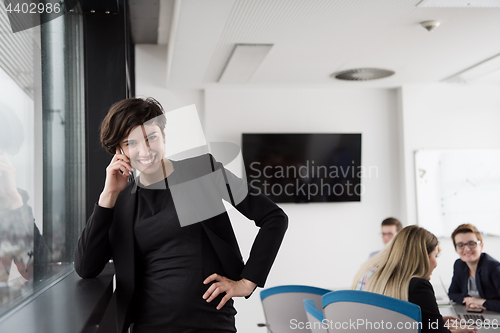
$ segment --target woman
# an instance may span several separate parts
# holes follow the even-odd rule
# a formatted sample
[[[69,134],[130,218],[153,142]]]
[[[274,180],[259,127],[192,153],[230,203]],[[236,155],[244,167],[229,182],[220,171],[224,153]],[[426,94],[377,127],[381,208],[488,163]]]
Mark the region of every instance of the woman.
[[[0,102],[0,308],[9,306],[18,298],[26,296],[42,280],[46,278],[49,270],[50,252],[46,245],[45,241],[34,221],[33,211],[29,204],[30,197],[27,191],[17,187],[16,175],[17,171],[15,165],[11,162],[11,158],[20,153],[21,157],[18,161],[24,161],[23,153],[24,135],[24,129],[21,120],[16,116],[16,112]],[[17,269],[11,267],[14,263]],[[16,269],[20,275],[16,276]]]
[[[452,238],[455,249],[459,256],[454,265],[454,272],[451,284],[449,290],[449,295],[452,300],[458,303],[464,303],[470,309],[486,309],[500,312],[500,262],[499,262],[487,254],[482,252],[484,244],[481,233],[471,224],[462,224],[456,228],[452,234]]]
[[[380,263],[378,268],[367,281],[364,290],[381,294],[411,302],[421,307],[422,325],[421,332],[449,332],[448,327],[454,332],[475,332],[476,328],[453,326],[453,321],[458,318],[449,317],[443,318],[440,313],[436,301],[433,288],[429,281],[433,270],[437,267],[438,241],[433,234],[420,227],[412,225],[405,228],[396,235],[392,242],[384,261]]]
[[[104,188],[80,238],[75,256],[75,269],[81,277],[88,278],[97,276],[109,260],[113,258],[116,274],[117,332],[125,332],[132,322],[134,332],[235,332],[233,296],[249,296],[257,286],[263,286],[287,228],[287,218],[283,211],[264,196],[252,193],[245,183],[229,172],[209,154],[180,161],[165,159],[165,116],[159,103],[153,99],[132,98],[118,102],[111,107],[101,126],[101,142],[108,152],[114,155],[107,169]],[[222,198],[231,203],[244,215],[253,220],[260,229],[252,248],[248,261],[244,264],[227,214],[223,208]],[[140,175],[134,182],[126,182],[134,167]],[[195,220],[192,216],[207,217]]]

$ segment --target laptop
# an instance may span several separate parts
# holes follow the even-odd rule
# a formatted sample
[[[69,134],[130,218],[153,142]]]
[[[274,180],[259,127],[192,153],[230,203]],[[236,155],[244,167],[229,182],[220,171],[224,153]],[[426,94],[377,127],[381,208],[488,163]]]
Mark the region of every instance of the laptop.
[[[444,284],[440,276],[441,284],[443,288],[451,306],[452,310],[456,317],[464,321],[464,322],[473,324],[475,326],[490,325],[494,328],[500,328],[500,313],[485,310],[484,312],[478,313],[468,312],[465,305],[456,304],[455,302],[450,299]]]

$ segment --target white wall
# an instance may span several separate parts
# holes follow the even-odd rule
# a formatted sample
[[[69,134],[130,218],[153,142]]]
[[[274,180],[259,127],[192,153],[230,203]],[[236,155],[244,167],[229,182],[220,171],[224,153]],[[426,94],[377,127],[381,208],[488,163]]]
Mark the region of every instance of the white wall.
[[[329,288],[349,287],[360,264],[367,259],[369,253],[383,246],[380,239],[380,222],[387,216],[400,216],[398,174],[400,158],[397,147],[397,107],[395,90],[284,89],[247,89],[229,88],[224,89],[206,89],[205,94],[205,131],[210,141],[225,141],[241,144],[241,134],[245,132],[336,133],[362,133],[362,166],[375,166],[378,170],[378,177],[361,179],[365,189],[361,203],[282,204],[281,206],[289,216],[289,229],[265,287],[287,284],[303,284]],[[248,300],[236,299],[237,325],[242,332],[262,332],[256,326],[256,322],[264,322],[260,299],[255,295]],[[243,253],[247,255],[257,229],[233,210],[230,215]]]
[[[417,223],[415,182],[414,177],[414,152],[419,149],[450,149],[457,148],[461,149],[500,148],[500,132],[498,128],[500,121],[500,86],[488,85],[464,85],[439,83],[423,85],[409,85],[402,87],[400,91],[402,102],[401,109],[403,121],[404,151],[404,169],[406,188],[407,219],[412,224]]]
[[[417,149],[465,149],[500,148],[500,132],[498,128],[500,121],[500,86],[496,85],[473,84],[463,85],[457,84],[438,83],[434,84],[404,85],[398,92],[400,102],[398,107],[399,117],[402,121],[402,129],[404,152],[403,167],[401,184],[404,184],[403,205],[404,219],[411,224],[417,224],[417,211],[416,204],[414,154]],[[439,277],[441,276],[446,285],[451,281],[452,273],[452,264],[458,256],[454,251],[451,239],[445,238],[440,240],[442,252],[438,260],[439,264],[433,275],[433,285],[439,285]],[[487,237],[485,241],[484,251],[500,259],[500,239],[493,237]]]
[[[358,267],[367,258],[368,253],[381,247],[379,222],[387,216],[400,217],[404,225],[416,223],[416,208],[413,153],[418,148],[500,148],[500,86],[460,86],[445,84],[409,85],[396,90],[370,89],[281,88],[277,87],[212,87],[205,90],[170,90],[166,84],[166,46],[138,45],[136,49],[136,95],[156,97],[167,111],[195,103],[198,109],[208,141],[226,141],[241,144],[241,134],[245,132],[336,133],[362,133],[362,165],[378,167],[378,177],[364,178],[365,192],[360,203],[281,204],[290,219],[290,225],[282,247],[268,279],[266,287],[287,284],[303,284],[329,288],[348,287]],[[249,299],[236,298],[237,327],[240,332],[263,333],[265,329],[256,327],[256,323],[265,322],[258,291]],[[436,287],[436,293],[441,295],[439,276],[447,283],[451,278],[453,263],[457,256],[449,239],[441,239],[442,253],[432,281]],[[232,209],[230,213],[244,257],[246,257],[257,231],[253,225]],[[500,241],[496,238],[486,238],[485,251],[497,257],[500,252]]]
[[[176,89],[178,90],[167,89],[166,75],[167,71],[167,66],[166,62],[167,56],[167,45],[158,45],[140,44],[135,46],[135,65],[136,87],[136,97],[153,97],[158,100],[163,107],[167,112],[192,104],[196,105],[202,124],[204,119],[204,95],[202,90]]]

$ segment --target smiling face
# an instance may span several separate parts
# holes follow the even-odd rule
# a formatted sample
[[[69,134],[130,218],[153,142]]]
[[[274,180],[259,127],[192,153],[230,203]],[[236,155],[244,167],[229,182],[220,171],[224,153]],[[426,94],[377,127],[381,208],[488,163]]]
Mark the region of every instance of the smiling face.
[[[463,245],[472,242],[477,242],[478,240],[477,236],[471,232],[461,233],[456,234],[454,239],[456,245],[455,249],[459,255],[461,260],[470,265],[474,265],[478,263],[481,254],[483,249],[483,245],[482,243],[472,247],[468,245]]]
[[[165,153],[165,147],[164,134],[157,125],[153,124],[149,125],[143,125],[133,128],[129,135],[121,141],[121,146],[125,153],[130,159],[131,165],[143,174],[144,176],[153,175],[161,171],[163,158]]]

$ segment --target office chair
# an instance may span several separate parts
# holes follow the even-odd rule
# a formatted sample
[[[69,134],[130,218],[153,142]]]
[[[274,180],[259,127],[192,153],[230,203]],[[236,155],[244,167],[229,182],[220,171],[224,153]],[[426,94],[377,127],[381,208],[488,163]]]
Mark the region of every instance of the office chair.
[[[313,300],[308,299],[304,299],[303,301],[305,309],[309,324],[310,330],[313,333],[324,333],[327,331],[327,327],[323,323],[324,316],[322,311],[318,310]]]
[[[392,331],[414,333],[420,332],[421,324],[421,312],[420,307],[412,303],[383,295],[365,291],[353,290],[336,291],[323,295],[322,301],[324,316],[329,332],[343,332],[347,331],[358,332],[374,332]]]
[[[310,333],[311,329],[302,328],[298,328],[308,321],[303,301],[304,299],[308,299],[315,303],[316,308],[321,308],[321,296],[331,291],[330,290],[316,287],[297,285],[283,285],[262,290],[260,294],[266,320],[266,324],[258,324],[258,326],[263,326],[267,327],[270,333],[275,333],[304,332]]]

